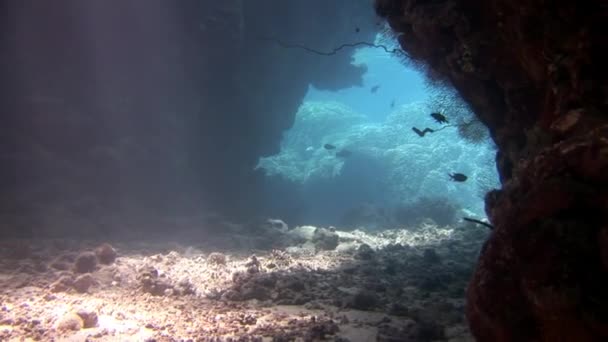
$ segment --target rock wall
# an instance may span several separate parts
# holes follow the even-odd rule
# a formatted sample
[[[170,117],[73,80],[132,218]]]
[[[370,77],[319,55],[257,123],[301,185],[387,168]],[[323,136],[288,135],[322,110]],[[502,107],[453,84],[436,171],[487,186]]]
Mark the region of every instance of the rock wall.
[[[321,0],[289,5],[280,0],[244,1],[186,0],[182,1],[142,0],[87,2],[72,0],[58,2],[16,1],[0,3],[0,97],[2,121],[0,128],[0,213],[6,226],[2,230],[22,231],[26,225],[38,233],[40,227],[61,216],[80,216],[97,222],[96,217],[123,212],[128,216],[154,217],[153,213],[219,211],[229,215],[247,214],[258,209],[251,204],[260,203],[261,176],[253,172],[258,156],[272,154],[278,149],[282,131],[288,129],[310,82],[326,89],[345,87],[358,83],[364,70],[351,66],[348,52],[329,58],[282,47],[268,37],[324,50],[354,38],[363,39],[372,35],[368,2],[333,1],[329,4]],[[359,37],[351,37],[356,24],[360,29]],[[343,13],[329,18],[328,13]]]
[[[486,196],[486,211],[495,227],[480,256],[475,275],[469,284],[467,314],[472,331],[479,341],[555,341],[559,340],[598,341],[608,339],[608,293],[604,290],[608,284],[608,190],[608,122],[607,51],[604,47],[608,7],[602,2],[484,0],[480,1],[451,0],[447,1],[375,0],[376,12],[386,19],[411,58],[426,67],[430,78],[452,83],[488,127],[499,149],[497,163],[503,187]]]

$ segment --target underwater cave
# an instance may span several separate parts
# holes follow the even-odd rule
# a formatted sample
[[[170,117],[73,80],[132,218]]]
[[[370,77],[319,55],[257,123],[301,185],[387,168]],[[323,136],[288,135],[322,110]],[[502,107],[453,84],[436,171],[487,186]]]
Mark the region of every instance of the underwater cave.
[[[503,0],[292,0],[188,0],[58,1],[8,0],[0,2],[0,276],[0,341],[396,341],[608,341],[608,100],[608,51],[604,48],[608,6],[600,0],[582,2]]]

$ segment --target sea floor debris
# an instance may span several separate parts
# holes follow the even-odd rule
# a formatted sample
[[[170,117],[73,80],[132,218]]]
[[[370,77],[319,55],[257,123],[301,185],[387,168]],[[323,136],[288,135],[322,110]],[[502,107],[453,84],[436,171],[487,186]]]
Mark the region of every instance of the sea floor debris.
[[[488,233],[487,229],[464,223],[459,227],[422,226],[414,230],[389,230],[371,233],[360,231],[345,232],[331,228],[299,227],[289,231],[276,231],[275,238],[287,241],[281,249],[225,249],[219,241],[242,241],[243,237],[215,235],[199,243],[190,236],[187,244],[179,241],[128,241],[5,240],[0,242],[0,340],[6,341],[367,341],[472,341],[464,320],[464,292],[480,247]]]

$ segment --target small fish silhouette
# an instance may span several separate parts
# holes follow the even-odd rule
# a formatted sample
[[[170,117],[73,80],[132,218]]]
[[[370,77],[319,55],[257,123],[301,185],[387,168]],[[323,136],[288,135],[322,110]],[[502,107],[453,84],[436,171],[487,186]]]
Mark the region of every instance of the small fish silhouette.
[[[337,147],[331,144],[325,144],[324,147],[327,150],[333,150]]]
[[[467,176],[461,173],[454,173],[452,174],[448,174],[451,178],[452,181],[459,182],[465,182],[468,178]]]
[[[355,32],[358,33],[360,32],[360,28],[359,27],[355,27]]]
[[[380,85],[376,85],[372,87],[371,87],[370,91],[372,92],[370,93],[376,93],[377,91],[380,87]]]
[[[430,114],[432,118],[436,121],[441,124],[442,123],[449,123],[446,117],[442,114],[438,112],[435,112]]]

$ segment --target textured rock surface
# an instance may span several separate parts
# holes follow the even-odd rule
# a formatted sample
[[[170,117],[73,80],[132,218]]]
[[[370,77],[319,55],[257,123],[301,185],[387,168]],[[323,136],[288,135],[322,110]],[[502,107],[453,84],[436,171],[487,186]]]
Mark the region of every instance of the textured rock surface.
[[[507,341],[606,340],[608,336],[608,293],[604,290],[608,284],[606,249],[608,162],[607,71],[603,35],[608,9],[602,1],[571,2],[517,1],[454,1],[376,0],[376,9],[399,35],[400,44],[414,59],[426,64],[432,77],[450,81],[471,105],[480,119],[488,126],[499,149],[497,161],[504,189],[487,194],[486,209],[495,228],[484,249],[468,291],[468,318],[473,332],[480,341]]]
[[[288,248],[256,249],[256,255],[250,255],[251,248],[224,249],[234,244],[235,236],[227,231],[197,239],[173,240],[176,236],[154,243],[136,240],[113,242],[122,255],[113,265],[102,265],[91,273],[80,275],[73,271],[55,270],[50,264],[69,255],[80,255],[100,242],[63,241],[60,248],[51,240],[38,239],[29,241],[7,239],[0,244],[0,341],[27,339],[45,341],[59,340],[82,341],[88,338],[103,341],[223,341],[231,338],[246,341],[431,341],[472,342],[464,317],[465,289],[479,251],[489,232],[485,227],[464,223],[452,227],[422,226],[415,232],[404,230],[387,230],[375,233],[335,230],[340,246],[352,246],[333,250],[310,250],[316,227],[299,227],[285,232],[277,225],[273,238]],[[32,255],[20,260],[7,258],[13,245],[25,242],[31,247]],[[290,235],[299,228],[310,233],[296,244]],[[257,236],[256,230],[245,230],[240,235]],[[81,285],[91,285],[83,295]]]

